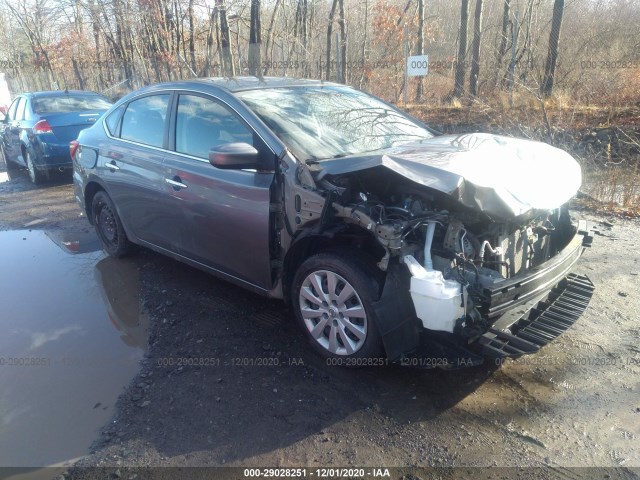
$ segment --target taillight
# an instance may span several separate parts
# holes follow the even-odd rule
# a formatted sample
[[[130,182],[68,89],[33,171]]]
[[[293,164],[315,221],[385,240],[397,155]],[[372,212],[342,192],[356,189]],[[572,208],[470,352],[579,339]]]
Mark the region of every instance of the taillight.
[[[75,153],[76,154],[80,144],[78,144],[80,143],[76,140],[70,142],[70,155],[72,159],[75,157]]]
[[[52,129],[50,125],[46,119],[45,120],[41,120],[36,123],[33,127],[32,129],[34,134],[51,133],[52,133]]]

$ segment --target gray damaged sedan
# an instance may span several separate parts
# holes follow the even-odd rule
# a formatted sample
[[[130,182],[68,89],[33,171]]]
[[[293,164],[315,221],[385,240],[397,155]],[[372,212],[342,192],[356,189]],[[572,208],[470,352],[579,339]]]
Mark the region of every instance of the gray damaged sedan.
[[[543,143],[486,134],[442,135],[390,105],[361,91],[327,82],[278,78],[196,79],[141,88],[118,102],[93,126],[83,131],[71,146],[74,168],[75,194],[109,254],[120,257],[130,251],[132,244],[142,245],[258,293],[286,301],[314,349],[337,365],[365,365],[391,361],[413,366],[453,368],[536,352],[572,325],[585,310],[594,288],[588,278],[570,272],[592,238],[586,222],[572,222],[566,205],[581,185],[581,170],[570,154]]]

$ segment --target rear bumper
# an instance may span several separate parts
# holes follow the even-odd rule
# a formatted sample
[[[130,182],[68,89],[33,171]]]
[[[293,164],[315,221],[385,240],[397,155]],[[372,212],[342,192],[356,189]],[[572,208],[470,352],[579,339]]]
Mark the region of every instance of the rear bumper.
[[[70,156],[69,145],[40,142],[34,146],[34,161],[35,167],[41,170],[60,169],[68,169],[72,168],[72,161]]]

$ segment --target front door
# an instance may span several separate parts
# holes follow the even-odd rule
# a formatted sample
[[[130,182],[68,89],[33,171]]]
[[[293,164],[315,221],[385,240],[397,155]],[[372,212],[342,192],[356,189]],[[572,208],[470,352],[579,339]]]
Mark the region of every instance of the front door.
[[[225,170],[214,167],[208,161],[209,150],[223,143],[242,142],[251,144],[264,156],[274,156],[251,127],[226,105],[210,96],[180,92],[174,104],[175,138],[172,142],[175,151],[165,154],[165,185],[171,218],[173,251],[206,266],[265,289],[271,288],[270,229],[270,191],[274,177],[273,171],[267,173],[245,170]]]

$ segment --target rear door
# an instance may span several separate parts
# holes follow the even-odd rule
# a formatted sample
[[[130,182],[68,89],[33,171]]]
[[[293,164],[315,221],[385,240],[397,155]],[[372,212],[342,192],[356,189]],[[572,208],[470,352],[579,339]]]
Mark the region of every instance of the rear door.
[[[111,138],[106,147],[101,149],[97,169],[98,176],[104,180],[108,190],[128,233],[133,235],[138,239],[162,247],[167,247],[164,231],[166,228],[164,208],[163,160],[167,138],[167,117],[171,94],[164,92],[135,98],[127,104],[112,133],[108,134]]]
[[[172,118],[171,139],[172,150],[165,157],[166,174],[164,187],[167,197],[170,217],[172,250],[203,265],[266,289],[271,287],[270,230],[270,189],[274,179],[274,173],[242,170],[224,170],[213,167],[208,160],[209,150],[222,143],[243,142],[253,145],[265,159],[265,164],[275,164],[275,155],[248,124],[225,103],[211,96],[189,92],[176,93]]]

